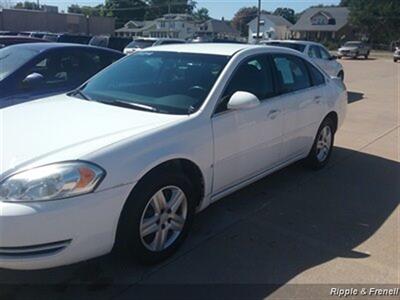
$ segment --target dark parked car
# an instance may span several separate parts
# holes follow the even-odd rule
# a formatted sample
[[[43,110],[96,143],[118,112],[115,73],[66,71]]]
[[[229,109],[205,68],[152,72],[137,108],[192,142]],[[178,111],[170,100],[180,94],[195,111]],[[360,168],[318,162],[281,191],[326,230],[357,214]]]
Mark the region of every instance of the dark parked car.
[[[43,39],[53,42],[64,43],[84,44],[88,44],[92,37],[90,36],[81,35],[65,34],[56,34],[48,33],[43,36]]]
[[[0,36],[17,36],[18,34],[18,32],[8,31],[0,31]]]
[[[107,36],[95,36],[90,40],[89,45],[107,48],[113,49],[122,52],[127,45],[132,42],[133,39],[131,38],[111,37]]]
[[[10,46],[0,50],[0,108],[27,101],[69,91],[75,89],[96,73],[122,57],[122,53],[116,51],[83,45],[56,43],[38,43],[34,44],[25,44]]]
[[[3,48],[7,46],[25,43],[30,43],[45,42],[47,42],[41,39],[24,36],[0,36],[0,48]]]
[[[40,38],[43,39],[43,37],[47,34],[49,33],[47,32],[41,32],[37,31],[39,32],[30,32],[29,36],[32,37]]]

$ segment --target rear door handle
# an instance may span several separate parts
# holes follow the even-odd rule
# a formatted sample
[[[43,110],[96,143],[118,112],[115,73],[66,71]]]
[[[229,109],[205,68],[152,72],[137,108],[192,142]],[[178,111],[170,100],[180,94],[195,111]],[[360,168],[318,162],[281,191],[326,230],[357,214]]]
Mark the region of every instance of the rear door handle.
[[[273,109],[271,110],[270,110],[268,114],[268,118],[273,119],[274,119],[279,115],[280,111],[279,109]]]

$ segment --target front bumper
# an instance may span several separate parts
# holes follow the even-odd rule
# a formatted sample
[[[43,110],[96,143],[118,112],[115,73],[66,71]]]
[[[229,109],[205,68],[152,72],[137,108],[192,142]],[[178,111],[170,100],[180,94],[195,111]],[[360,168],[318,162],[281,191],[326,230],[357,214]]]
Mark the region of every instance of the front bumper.
[[[395,59],[399,59],[400,61],[400,52],[396,53],[394,53],[394,57]]]
[[[357,55],[357,51],[338,51],[337,56],[340,57],[355,57]]]
[[[10,203],[0,202],[0,268],[19,269],[38,269],[49,268],[73,263],[99,256],[109,253],[113,248],[118,221],[124,204],[133,186],[129,184],[107,190],[67,199],[54,201],[30,203]]]

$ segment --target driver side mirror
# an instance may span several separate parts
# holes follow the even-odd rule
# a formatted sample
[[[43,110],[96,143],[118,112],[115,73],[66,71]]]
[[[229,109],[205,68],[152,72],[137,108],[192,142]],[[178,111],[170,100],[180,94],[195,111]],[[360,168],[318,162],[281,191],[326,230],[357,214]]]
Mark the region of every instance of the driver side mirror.
[[[242,91],[238,91],[233,94],[230,99],[226,107],[230,110],[237,110],[248,109],[253,108],[259,105],[260,103],[259,99],[254,94],[247,92]]]
[[[23,81],[22,82],[23,87],[26,88],[36,88],[40,86],[44,83],[44,76],[38,73],[32,73],[28,75],[27,75]]]

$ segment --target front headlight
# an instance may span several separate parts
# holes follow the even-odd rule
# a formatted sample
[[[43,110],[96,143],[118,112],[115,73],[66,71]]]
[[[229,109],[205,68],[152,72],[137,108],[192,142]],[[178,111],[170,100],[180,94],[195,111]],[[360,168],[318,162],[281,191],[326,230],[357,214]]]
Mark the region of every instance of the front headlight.
[[[56,200],[84,194],[92,192],[103,178],[105,174],[104,170],[97,166],[87,162],[78,161],[74,162],[64,162],[47,165],[35,168],[17,173],[7,178],[0,183],[0,201],[7,202],[20,202]]]

